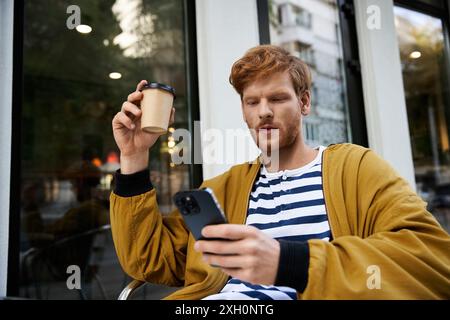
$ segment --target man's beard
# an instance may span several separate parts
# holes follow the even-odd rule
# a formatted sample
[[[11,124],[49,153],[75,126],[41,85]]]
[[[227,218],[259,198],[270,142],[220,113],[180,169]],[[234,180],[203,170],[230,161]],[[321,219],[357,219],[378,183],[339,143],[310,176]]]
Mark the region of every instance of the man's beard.
[[[280,153],[288,149],[295,144],[298,138],[300,125],[291,125],[283,131],[285,134],[283,137],[280,133],[280,129],[272,129],[269,135],[255,129],[251,129],[251,134],[253,138],[261,152],[262,161],[265,166],[270,165],[273,169],[277,169],[272,166],[278,167],[279,161]]]
[[[283,144],[283,141],[279,140],[281,139],[280,134],[280,130],[278,129],[273,129],[267,134],[263,132],[265,131],[256,131],[256,143],[258,147],[262,152],[266,154],[270,154],[273,152],[277,152]]]
[[[262,152],[269,153],[279,151],[282,149],[288,149],[294,144],[295,144],[299,134],[299,125],[293,125],[284,130],[285,135],[283,137],[280,133],[281,129],[272,129],[269,135],[267,135],[257,130],[251,128],[252,136],[258,147]]]

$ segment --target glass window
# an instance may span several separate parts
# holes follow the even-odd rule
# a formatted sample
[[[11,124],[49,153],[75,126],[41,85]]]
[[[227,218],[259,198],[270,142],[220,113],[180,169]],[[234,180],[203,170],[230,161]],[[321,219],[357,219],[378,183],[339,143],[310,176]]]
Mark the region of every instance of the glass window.
[[[313,79],[312,90],[312,106],[310,115],[303,119],[303,127],[305,132],[306,142],[312,146],[320,144],[327,145],[333,143],[349,142],[352,138],[349,136],[348,109],[345,92],[345,79],[342,65],[343,55],[340,34],[339,14],[336,0],[307,1],[303,0],[291,1],[287,4],[281,0],[271,0],[268,5],[272,6],[270,13],[279,14],[278,19],[270,16],[270,34],[272,43],[283,47],[308,64],[311,70]],[[276,23],[276,21],[287,21],[291,23]]]
[[[438,18],[400,7],[394,8],[397,36],[399,44],[410,136],[417,187],[418,192],[428,204],[428,208],[446,229],[450,232],[450,157],[449,140],[450,110],[448,52],[445,50],[442,20]]]
[[[119,265],[111,237],[109,221],[109,195],[113,187],[113,174],[119,167],[119,153],[112,135],[111,122],[130,92],[134,91],[137,83],[142,79],[166,83],[177,90],[175,128],[188,128],[189,111],[187,107],[183,18],[184,14],[183,2],[175,0],[70,0],[25,1],[24,60],[24,97],[22,117],[21,212],[21,257],[20,294],[24,297],[43,299],[115,299],[129,280]],[[150,166],[152,181],[157,190],[159,207],[164,214],[173,209],[171,195],[182,188],[188,188],[190,184],[188,165],[176,166],[170,162],[171,138],[169,132],[152,148]],[[77,5],[81,11],[81,25],[74,29],[68,28],[66,23],[74,12],[66,13],[70,5]],[[77,273],[69,266],[74,266],[81,271],[81,290],[70,290],[67,285],[68,276]],[[151,285],[146,287],[147,297],[160,298],[173,289]],[[78,283],[72,277],[72,284]]]
[[[311,28],[311,14],[307,11],[297,6],[290,4],[291,7],[294,20],[294,24],[298,26],[302,26],[306,28]]]

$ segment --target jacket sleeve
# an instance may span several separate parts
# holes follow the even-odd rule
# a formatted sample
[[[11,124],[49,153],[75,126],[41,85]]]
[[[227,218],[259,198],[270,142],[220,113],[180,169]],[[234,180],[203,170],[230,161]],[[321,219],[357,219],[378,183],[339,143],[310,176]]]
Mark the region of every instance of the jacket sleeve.
[[[113,238],[118,258],[124,271],[131,277],[138,280],[174,286],[182,286],[184,282],[186,255],[189,232],[184,223],[181,216],[177,210],[168,215],[161,214],[158,207],[156,192],[150,182],[148,170],[132,175],[122,175],[116,172],[116,190],[110,194],[110,213]]]
[[[392,168],[372,151],[367,151],[358,166],[351,168],[357,172],[356,185],[345,180],[344,193],[345,203],[349,200],[355,202],[355,210],[349,209],[345,212],[336,212],[337,216],[345,214],[353,216],[352,235],[340,237],[331,242],[316,240],[309,240],[309,257],[308,283],[301,297],[311,299],[450,299],[450,238],[432,215],[426,209],[426,204]]]

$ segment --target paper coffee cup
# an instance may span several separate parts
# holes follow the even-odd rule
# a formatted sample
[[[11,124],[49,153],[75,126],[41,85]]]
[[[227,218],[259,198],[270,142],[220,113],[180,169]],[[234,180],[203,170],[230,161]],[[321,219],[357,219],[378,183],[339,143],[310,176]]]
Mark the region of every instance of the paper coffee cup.
[[[158,133],[162,134],[166,133],[169,125],[171,111],[175,97],[175,91],[171,86],[159,83],[154,82],[146,84],[142,89],[143,97],[141,101],[141,109],[142,113],[141,122],[141,129],[150,133]]]

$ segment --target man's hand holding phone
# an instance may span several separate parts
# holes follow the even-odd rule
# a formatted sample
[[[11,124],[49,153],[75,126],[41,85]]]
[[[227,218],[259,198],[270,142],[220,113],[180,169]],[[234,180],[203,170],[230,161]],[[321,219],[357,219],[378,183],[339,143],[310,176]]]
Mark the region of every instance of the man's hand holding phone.
[[[275,283],[277,274],[280,254],[280,245],[278,241],[270,237],[258,229],[252,226],[232,224],[220,224],[207,226],[202,229],[202,236],[205,238],[221,238],[229,240],[198,240],[195,244],[194,248],[203,254],[204,261],[212,265],[219,267],[226,273],[232,277],[254,284],[271,285]]]
[[[186,224],[197,241],[194,248],[203,254],[203,259],[212,266],[218,267],[231,276],[250,283],[268,285],[273,285],[276,280],[280,253],[280,243],[253,226],[233,224],[228,224],[224,213],[212,190],[207,188],[193,190],[181,191],[174,195],[174,202],[178,208]]]

